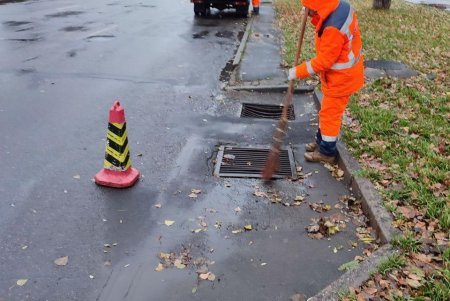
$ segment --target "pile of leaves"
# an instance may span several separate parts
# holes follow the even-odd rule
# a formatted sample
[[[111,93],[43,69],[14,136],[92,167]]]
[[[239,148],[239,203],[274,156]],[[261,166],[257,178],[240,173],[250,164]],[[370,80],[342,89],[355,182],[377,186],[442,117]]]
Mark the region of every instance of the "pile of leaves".
[[[160,252],[158,255],[160,261],[155,270],[156,272],[160,272],[165,269],[174,267],[178,269],[192,268],[196,269],[196,272],[198,276],[198,281],[203,280],[214,281],[216,278],[215,274],[209,271],[209,265],[214,264],[214,262],[210,262],[207,258],[203,257],[194,258],[192,257],[190,247],[183,246],[182,250],[178,254],[174,252],[168,253]]]
[[[450,20],[448,12],[426,7],[409,4],[403,1],[393,0],[391,10],[372,10],[370,1],[349,0],[357,12],[363,40],[365,58],[393,60],[407,64],[419,72],[418,76],[408,79],[384,78],[366,83],[364,89],[352,97],[344,122],[344,139],[350,151],[359,161],[363,169],[361,173],[371,180],[382,196],[385,206],[391,211],[394,218],[393,226],[401,230],[401,235],[393,242],[401,251],[379,267],[370,280],[359,288],[351,288],[349,294],[341,298],[345,300],[450,300],[450,252],[449,248],[450,210],[449,190],[450,182],[450,105],[449,81],[450,61]],[[300,8],[297,0],[276,0],[279,25],[283,31],[285,60],[291,65],[300,21]],[[306,45],[312,45],[312,27],[309,25]],[[311,57],[310,48],[306,48],[306,59]]]

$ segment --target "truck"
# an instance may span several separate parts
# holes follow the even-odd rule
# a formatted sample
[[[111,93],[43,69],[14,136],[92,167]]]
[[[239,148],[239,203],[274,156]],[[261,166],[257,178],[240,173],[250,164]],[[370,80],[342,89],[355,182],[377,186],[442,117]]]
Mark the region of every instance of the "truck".
[[[190,0],[194,5],[194,12],[196,16],[206,16],[209,12],[211,8],[215,8],[221,10],[230,8],[235,9],[237,14],[242,16],[247,17],[250,4],[250,0]]]

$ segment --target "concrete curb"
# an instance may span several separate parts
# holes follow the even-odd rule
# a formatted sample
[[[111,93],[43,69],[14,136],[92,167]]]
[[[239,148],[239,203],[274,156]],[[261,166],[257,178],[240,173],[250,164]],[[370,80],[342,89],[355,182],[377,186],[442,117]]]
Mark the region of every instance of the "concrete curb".
[[[351,287],[356,288],[366,281],[370,278],[370,273],[376,271],[378,265],[382,262],[386,260],[395,253],[395,252],[389,244],[380,248],[369,257],[358,265],[358,267],[348,271],[317,294],[315,296],[308,298],[308,301],[339,301],[340,299],[339,294],[345,293]]]
[[[358,163],[350,154],[344,142],[339,141],[337,145],[339,154],[338,159],[338,166],[345,172],[345,183],[351,187],[356,197],[361,199],[363,210],[370,220],[370,224],[376,231],[379,239],[383,245],[369,257],[358,265],[356,268],[347,272],[316,295],[308,299],[308,301],[331,300],[339,300],[339,293],[345,292],[350,287],[360,287],[369,277],[370,272],[376,269],[379,264],[390,256],[395,252],[390,243],[394,235],[398,232],[391,226],[393,221],[391,214],[384,208],[381,197],[375,187],[368,179],[358,175],[361,169]],[[321,102],[323,96],[321,92],[316,89],[313,94],[314,99],[318,108],[320,108]]]
[[[243,85],[239,86],[227,86],[224,90],[231,91],[247,91],[252,92],[279,93],[283,93],[287,91],[288,87],[288,85],[261,85],[257,86],[247,85]],[[313,92],[314,90],[314,86],[310,86],[306,85],[295,88],[294,93],[304,93]]]
[[[381,242],[384,244],[390,243],[390,242],[397,232],[392,226],[393,220],[391,215],[383,205],[381,197],[369,179],[358,175],[360,168],[358,162],[351,156],[343,142],[339,141],[337,146],[339,154],[338,161],[338,166],[344,171],[347,176],[346,181],[351,188],[356,197],[362,200],[362,206],[365,213],[369,217],[371,226],[375,229]]]
[[[247,24],[246,29],[244,33],[243,37],[240,43],[240,45],[235,55],[235,57],[233,61],[233,67],[235,67],[239,65],[241,61],[248,39],[250,32],[251,31],[254,19],[253,16],[252,16]]]

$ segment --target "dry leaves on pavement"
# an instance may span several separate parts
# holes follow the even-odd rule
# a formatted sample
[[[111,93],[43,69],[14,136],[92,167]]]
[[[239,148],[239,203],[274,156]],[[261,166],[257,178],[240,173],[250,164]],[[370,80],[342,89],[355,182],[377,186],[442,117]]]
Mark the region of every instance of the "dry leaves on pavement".
[[[55,260],[54,259],[54,263],[58,266],[66,266],[68,262],[68,256],[63,256],[65,257],[61,257]]]

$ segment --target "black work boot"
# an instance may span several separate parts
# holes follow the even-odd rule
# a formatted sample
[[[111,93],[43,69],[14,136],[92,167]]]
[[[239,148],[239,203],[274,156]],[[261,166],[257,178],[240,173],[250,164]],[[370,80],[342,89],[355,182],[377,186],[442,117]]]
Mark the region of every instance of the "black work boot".
[[[255,15],[259,15],[259,7],[253,7],[253,14]]]

